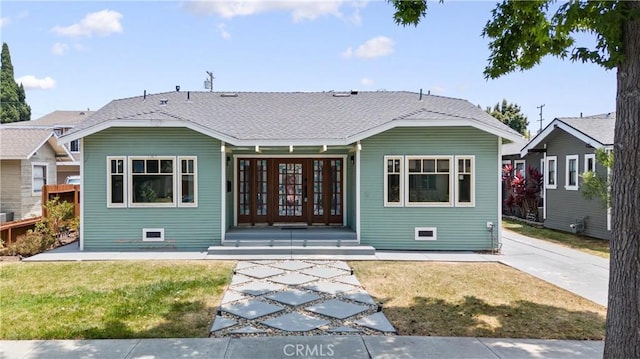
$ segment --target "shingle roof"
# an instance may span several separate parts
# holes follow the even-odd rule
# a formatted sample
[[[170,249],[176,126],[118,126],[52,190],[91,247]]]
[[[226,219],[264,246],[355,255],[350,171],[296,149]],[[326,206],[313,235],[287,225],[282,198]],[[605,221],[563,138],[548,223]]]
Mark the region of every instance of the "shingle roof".
[[[520,154],[521,149],[526,145],[526,141],[522,140],[523,141],[516,141],[502,145],[501,154],[504,156],[511,155]]]
[[[329,92],[296,92],[288,93],[274,92],[270,93],[258,92],[223,93],[217,92],[186,92],[182,91],[157,94],[114,100],[99,110],[72,130],[72,134],[112,121],[172,119],[191,123],[238,140],[344,140],[364,132],[386,125],[395,120],[446,121],[466,120],[511,136],[519,136],[516,132],[466,100],[429,95],[423,95],[420,101],[420,94],[408,92],[360,92],[356,94],[340,94]]]
[[[604,145],[612,145],[614,142],[615,112],[584,117],[571,117],[557,118],[557,120],[561,121],[581,132]]]
[[[29,121],[11,122],[2,126],[15,127],[73,127],[87,118],[96,111],[54,111],[46,115],[37,119]]]
[[[33,128],[29,129],[25,128],[11,128],[2,126],[4,127],[0,127],[0,159],[28,159],[32,153],[38,150],[52,135],[52,130],[50,129]]]

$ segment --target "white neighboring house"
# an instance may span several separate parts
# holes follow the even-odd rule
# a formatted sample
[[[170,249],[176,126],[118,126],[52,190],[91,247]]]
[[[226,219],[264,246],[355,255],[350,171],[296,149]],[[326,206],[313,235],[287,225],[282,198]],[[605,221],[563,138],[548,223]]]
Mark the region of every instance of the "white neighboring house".
[[[63,145],[58,143],[57,138],[68,131],[89,116],[93,112],[87,111],[55,111],[36,120],[11,123],[0,125],[0,212],[5,213],[2,217],[6,220],[14,220],[41,215],[41,189],[44,184],[52,184],[65,183],[66,177],[79,175],[79,160],[81,156],[79,142],[74,142]]]

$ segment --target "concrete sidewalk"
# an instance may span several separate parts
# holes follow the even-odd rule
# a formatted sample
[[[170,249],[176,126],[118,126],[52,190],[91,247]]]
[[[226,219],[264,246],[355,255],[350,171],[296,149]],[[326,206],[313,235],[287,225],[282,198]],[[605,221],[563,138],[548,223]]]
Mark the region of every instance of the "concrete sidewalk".
[[[521,359],[538,358],[602,358],[604,345],[602,341],[579,341],[451,337],[363,336],[286,336],[253,338],[155,339],[106,340],[0,341],[0,359],[30,359],[34,358],[61,359],[92,358],[109,359],[151,359],[196,358],[217,359],[230,358],[237,359],[318,358],[389,359],[412,358],[420,359],[435,358]]]

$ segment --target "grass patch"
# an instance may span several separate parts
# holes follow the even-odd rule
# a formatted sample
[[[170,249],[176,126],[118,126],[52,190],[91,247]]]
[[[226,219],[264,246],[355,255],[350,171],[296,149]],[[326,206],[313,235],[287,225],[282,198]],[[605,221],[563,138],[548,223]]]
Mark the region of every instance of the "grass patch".
[[[558,244],[582,251],[586,253],[609,259],[610,255],[609,241],[607,240],[589,238],[546,228],[538,228],[516,221],[504,219],[502,223],[504,228],[526,236],[549,241]]]
[[[401,335],[486,337],[599,340],[604,339],[606,308],[504,265],[493,263],[376,262],[349,262],[358,278],[368,292],[378,301],[383,302],[383,311]]]
[[[185,261],[139,262],[86,262],[64,263],[0,263],[0,339],[72,339],[205,337],[222,295],[231,279],[234,262]]]

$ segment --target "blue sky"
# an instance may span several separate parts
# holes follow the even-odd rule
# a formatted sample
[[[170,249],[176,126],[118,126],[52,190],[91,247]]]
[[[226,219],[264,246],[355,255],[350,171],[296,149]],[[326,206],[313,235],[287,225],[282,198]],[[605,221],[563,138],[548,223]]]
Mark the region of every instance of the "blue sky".
[[[485,80],[482,73],[488,58],[488,40],[479,35],[495,3],[487,1],[451,1],[430,3],[427,18],[417,27],[400,27],[393,22],[391,5],[382,1],[210,1],[206,2],[176,1],[1,1],[1,38],[10,48],[16,80],[25,84],[33,120],[55,110],[98,109],[114,99],[175,90],[176,84],[184,91],[202,91],[207,71],[213,71],[215,91],[336,91],[356,89],[363,91],[388,90],[429,91],[433,94],[467,99],[475,105],[491,106],[505,98],[520,105],[529,120],[532,132],[539,128],[539,105],[543,104],[544,126],[555,117],[587,115],[615,111],[616,73],[594,65],[547,58],[537,67],[526,72],[513,73],[496,80]]]

